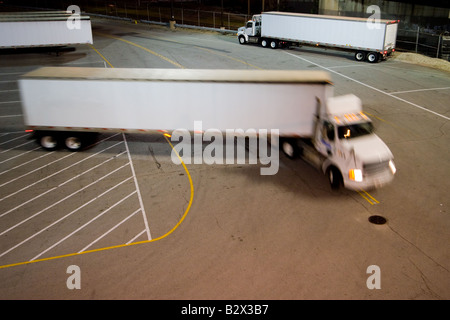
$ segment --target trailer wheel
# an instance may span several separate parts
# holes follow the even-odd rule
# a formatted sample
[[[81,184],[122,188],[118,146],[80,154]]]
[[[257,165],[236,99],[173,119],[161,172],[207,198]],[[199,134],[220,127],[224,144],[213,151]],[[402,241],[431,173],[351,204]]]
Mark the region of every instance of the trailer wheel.
[[[82,141],[80,137],[75,135],[70,135],[65,138],[64,141],[66,148],[71,151],[78,151],[82,146]]]
[[[379,58],[379,57],[378,53],[374,52],[370,52],[367,56],[367,60],[371,63],[374,63],[378,62]]]
[[[239,35],[239,39],[238,39],[240,44],[242,45],[247,43],[246,42],[245,37],[241,35],[240,37]]]
[[[56,136],[55,135],[45,134],[40,136],[39,141],[40,145],[45,149],[51,151],[51,150],[55,150],[58,146],[58,140]]]
[[[358,51],[357,53],[356,51],[355,58],[358,61],[363,61],[365,58],[365,53],[361,51]]]
[[[262,39],[261,42],[261,46],[265,48],[268,46],[268,43],[266,39]]]
[[[278,47],[278,42],[275,40],[271,40],[270,43],[270,48],[275,49]]]
[[[301,151],[295,139],[289,139],[283,138],[285,139],[281,139],[281,147],[284,154],[290,159],[295,159],[299,157],[301,152]]]
[[[336,167],[332,166],[327,169],[327,174],[330,185],[332,190],[338,190],[342,183],[342,176],[340,172]]]

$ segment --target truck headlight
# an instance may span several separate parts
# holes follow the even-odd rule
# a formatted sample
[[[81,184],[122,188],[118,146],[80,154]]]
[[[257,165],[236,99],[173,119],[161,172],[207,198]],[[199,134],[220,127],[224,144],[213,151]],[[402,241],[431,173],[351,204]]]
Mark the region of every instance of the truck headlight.
[[[396,168],[394,163],[391,159],[389,162],[389,166],[393,175],[394,174],[396,173]]]
[[[359,169],[350,169],[349,172],[349,179],[357,182],[361,182],[363,180],[362,175],[362,171]]]

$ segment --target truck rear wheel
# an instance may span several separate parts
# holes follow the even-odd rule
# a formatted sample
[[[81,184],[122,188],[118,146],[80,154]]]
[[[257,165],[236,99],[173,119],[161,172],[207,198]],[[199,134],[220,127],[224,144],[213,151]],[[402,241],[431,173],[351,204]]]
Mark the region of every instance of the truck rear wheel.
[[[291,159],[295,159],[299,157],[301,152],[296,140],[295,139],[291,139],[283,138],[285,139],[281,139],[281,147],[283,152],[287,157]]]
[[[57,135],[46,134],[44,134],[40,136],[39,141],[40,145],[45,149],[50,151],[51,150],[55,150],[58,146],[58,140],[56,136]]]
[[[265,48],[268,46],[268,41],[266,39],[262,39],[261,42],[261,46]]]
[[[77,151],[81,149],[82,145],[83,145],[82,140],[79,136],[73,135],[69,135],[71,136],[67,136],[64,141],[66,147],[71,151]]]
[[[270,48],[275,49],[278,47],[278,41],[274,40],[271,40],[270,43]]]
[[[367,58],[368,62],[373,63],[375,63],[379,61],[379,57],[378,53],[374,52],[370,52],[367,56]]]
[[[359,51],[355,53],[355,59],[358,61],[362,61],[364,60],[366,56],[364,52],[360,51]]]

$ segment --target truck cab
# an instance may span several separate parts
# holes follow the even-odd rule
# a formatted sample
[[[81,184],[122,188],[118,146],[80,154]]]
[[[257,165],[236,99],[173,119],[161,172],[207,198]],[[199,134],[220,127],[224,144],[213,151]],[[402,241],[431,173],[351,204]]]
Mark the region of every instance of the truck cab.
[[[251,20],[248,21],[245,26],[239,28],[237,33],[238,37],[240,43],[243,44],[250,42],[257,42],[261,33],[261,15],[254,15]]]
[[[350,94],[338,97],[330,97],[322,108],[318,121],[322,122],[317,126],[313,143],[316,149],[323,157],[327,157],[322,166],[322,170],[327,174],[333,188],[342,183],[346,188],[356,190],[368,188],[374,186],[378,187],[391,182],[396,171],[392,153],[386,145],[374,132],[374,128],[371,120],[362,110],[361,100],[353,94]]]
[[[342,184],[346,189],[356,190],[369,189],[386,185],[392,181],[396,170],[393,160],[393,155],[387,146],[374,132],[374,128],[371,120],[362,110],[361,100],[353,94],[350,94],[338,97],[329,97],[325,103],[319,103],[315,120],[314,133],[312,139],[290,140],[283,140],[281,146],[284,152],[290,157],[295,154],[300,156],[309,163],[327,175],[332,189],[338,189]]]

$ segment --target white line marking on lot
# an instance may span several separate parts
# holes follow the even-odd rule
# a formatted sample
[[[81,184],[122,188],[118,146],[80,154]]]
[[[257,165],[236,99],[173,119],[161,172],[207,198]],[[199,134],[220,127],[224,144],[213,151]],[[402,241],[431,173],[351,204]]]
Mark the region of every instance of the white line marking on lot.
[[[79,253],[80,253],[87,250],[87,249],[100,240],[118,227],[129,219],[133,216],[138,212],[142,210],[139,208],[131,214],[125,218],[117,224],[111,228],[106,232],[97,238],[85,247],[78,252]],[[145,232],[146,230],[142,231]]]
[[[22,135],[12,139],[5,141],[1,143],[0,144],[1,145],[5,144],[18,139],[28,136],[28,134],[24,134],[26,135]]]
[[[1,214],[0,213],[0,218],[18,209],[31,202],[64,185],[90,171],[95,169],[108,162],[114,158],[110,158],[101,163],[71,178],[48,190],[44,192],[39,194],[33,198],[27,200],[27,201],[23,202],[17,206]],[[98,182],[107,176],[119,169],[117,169],[103,177],[74,192],[48,207],[29,217],[28,218],[5,231],[3,231],[0,235],[15,228],[16,227],[40,214],[44,211],[50,208],[63,201],[68,199],[76,194],[81,191]],[[116,156],[116,158],[126,152],[125,151]],[[124,166],[128,164],[127,162]],[[121,169],[122,167],[118,168]]]
[[[135,241],[133,240],[135,240],[145,233],[146,233],[146,230],[145,229],[142,231],[129,241],[125,244],[129,244],[133,242]]]
[[[14,229],[24,223],[39,215],[44,212],[53,207],[75,195],[82,191],[99,182],[110,175],[118,171],[129,164],[130,163],[125,164],[102,177],[94,181],[80,189],[61,199],[56,202],[23,220],[15,225],[7,229],[0,233],[0,236]],[[10,210],[4,213],[0,216],[1,217],[34,200],[39,197],[43,195],[43,194],[33,198]],[[47,193],[57,188],[58,187],[55,187],[45,192],[44,194]]]
[[[0,152],[0,154],[5,153],[20,147],[34,142],[35,141],[30,141],[26,142],[22,144],[16,146],[12,148],[6,149]]]
[[[38,181],[26,187],[19,190],[14,193],[7,196],[1,199],[0,198],[0,202],[9,197],[15,194],[28,188],[33,185],[43,181],[70,168],[99,154],[122,143],[123,142],[119,142],[102,150],[85,158],[70,165]],[[22,175],[12,179],[2,184],[0,184],[0,188],[23,177],[35,172],[43,169],[70,156],[76,153],[71,153],[59,159],[53,161],[45,165],[28,172]]]
[[[17,114],[15,115],[4,115],[0,116],[0,118],[7,118],[16,117],[20,117],[24,115],[20,114]]]
[[[57,220],[40,230],[14,246],[2,253],[0,256],[1,257],[5,255],[23,244],[27,242],[46,230],[63,220],[75,213],[84,207],[88,205],[122,184],[133,178],[131,177],[130,177],[126,179],[107,190],[102,193],[89,201]]]
[[[30,260],[31,261],[35,260],[44,254],[60,244],[72,236],[76,233],[84,228],[102,216],[121,203],[136,193],[137,192],[136,190],[134,191],[103,211],[99,214],[93,218],[76,229],[72,232],[61,239],[40,253]]]
[[[19,103],[22,101],[7,101],[3,102],[0,102],[0,104],[8,104]]]
[[[450,87],[443,87],[441,88],[432,88],[422,89],[408,90],[404,91],[390,92],[390,94],[394,94],[409,93],[416,92],[429,91],[442,90],[446,90],[450,89]]]
[[[137,192],[140,205],[142,212],[143,217],[146,230],[147,234],[148,240],[152,239],[149,227],[145,210],[143,203],[142,198],[139,187],[132,160],[127,141],[124,133],[122,133],[123,139],[125,143],[127,154],[128,152],[128,157],[130,164],[135,185]]]
[[[41,149],[40,145],[39,147],[37,147],[33,149],[17,155],[9,158],[0,162],[0,164],[1,164],[8,161],[12,160],[16,158],[27,154],[36,150]]]
[[[13,92],[17,92],[20,90],[16,89],[12,89],[10,90],[0,90],[0,93]]]
[[[356,64],[344,65],[328,67],[328,68],[332,69],[334,68],[338,68],[355,67],[372,67],[373,65],[374,64],[362,63],[360,64]]]
[[[0,199],[0,202],[16,194],[33,186],[38,183],[43,181],[72,167],[86,160],[107,150],[123,142],[119,142],[115,144],[102,150],[83,159],[66,167],[66,168],[60,170],[31,184],[30,184],[23,188]],[[54,163],[69,157],[76,154],[77,153],[69,153],[69,154],[61,158],[51,162],[46,165],[25,174],[0,185],[0,187],[2,187],[7,184],[24,176],[36,171],[37,170],[45,168]],[[108,138],[101,140],[104,141],[108,139],[112,137],[108,137]],[[97,142],[98,143],[101,141]],[[0,217],[2,216],[1,214]]]
[[[0,171],[0,175],[4,174],[20,167],[24,165],[28,164],[32,162],[40,159],[44,157],[48,156],[52,154],[57,151],[50,151],[52,152],[47,152],[40,156],[36,158],[34,158],[30,160],[18,165],[14,167],[1,172]]]
[[[353,81],[366,87],[386,95],[398,100],[406,103],[423,110],[438,116],[447,120],[450,120],[450,118],[421,106],[406,100],[384,91],[369,85],[357,80],[326,67],[306,59],[297,55],[288,52],[284,52],[287,54],[298,59],[304,60],[304,61],[317,66],[347,79]]]

